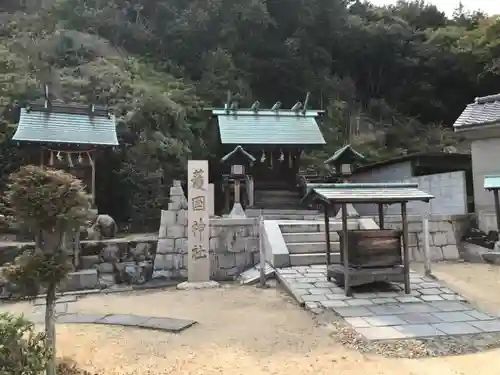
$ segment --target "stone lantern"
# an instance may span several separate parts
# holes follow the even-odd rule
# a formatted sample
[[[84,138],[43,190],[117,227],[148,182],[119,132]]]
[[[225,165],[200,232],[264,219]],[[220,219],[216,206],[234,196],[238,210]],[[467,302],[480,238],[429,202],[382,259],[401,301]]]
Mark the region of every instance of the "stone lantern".
[[[253,181],[246,171],[252,166],[256,159],[251,154],[244,150],[242,146],[238,146],[233,150],[220,159],[222,163],[230,165],[230,171],[229,175],[224,176],[224,185],[226,192],[226,206],[229,206],[230,194],[230,189],[232,188],[234,192],[234,201],[229,217],[246,217],[242,204],[242,186],[243,184],[246,190],[247,204],[249,206],[253,205]]]
[[[338,150],[328,159],[323,163],[329,166],[333,177],[339,180],[337,182],[349,183],[349,179],[352,174],[353,168],[356,163],[366,160],[364,156],[352,148],[352,146],[348,144]],[[352,205],[353,204],[347,204],[347,211],[348,217],[359,217],[359,215]],[[340,218],[341,213],[339,210],[337,217]],[[333,207],[335,213],[335,206],[334,208]]]

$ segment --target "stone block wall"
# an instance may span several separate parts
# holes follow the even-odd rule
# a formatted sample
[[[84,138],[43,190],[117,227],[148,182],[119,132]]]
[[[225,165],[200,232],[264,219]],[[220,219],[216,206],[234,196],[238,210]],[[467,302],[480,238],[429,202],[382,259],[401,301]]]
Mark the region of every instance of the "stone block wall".
[[[210,236],[210,247],[209,252],[211,268],[211,276],[213,280],[221,281],[234,279],[244,270],[256,264],[259,260],[259,243],[258,218],[240,218],[236,219],[212,217],[209,224]],[[188,223],[187,200],[179,183],[175,182],[170,191],[170,202],[167,210],[162,210],[157,249],[154,262],[153,278],[162,278],[183,279],[187,277],[188,257]]]
[[[431,260],[435,261],[456,260],[460,259],[459,245],[462,237],[470,226],[470,219],[468,215],[431,215],[429,218],[429,236]],[[408,216],[409,236],[409,247],[412,261],[420,262],[424,261],[424,245],[423,224],[421,216],[412,216]],[[402,229],[402,221],[400,216],[385,216],[385,229]],[[373,219],[378,223],[378,218]]]

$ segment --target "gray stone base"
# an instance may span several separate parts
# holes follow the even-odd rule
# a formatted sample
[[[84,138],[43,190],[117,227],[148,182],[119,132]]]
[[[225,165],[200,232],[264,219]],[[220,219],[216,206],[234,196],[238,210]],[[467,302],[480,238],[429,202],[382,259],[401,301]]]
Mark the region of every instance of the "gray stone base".
[[[200,282],[183,282],[177,285],[177,289],[180,290],[188,290],[209,289],[216,288],[220,287],[220,284],[216,281],[210,280],[212,281]]]

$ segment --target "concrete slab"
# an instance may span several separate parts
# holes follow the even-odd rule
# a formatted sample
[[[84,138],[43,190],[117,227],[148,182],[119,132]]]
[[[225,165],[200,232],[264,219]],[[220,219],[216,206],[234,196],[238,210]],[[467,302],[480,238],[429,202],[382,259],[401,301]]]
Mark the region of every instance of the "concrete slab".
[[[327,300],[325,301],[321,301],[320,304],[322,307],[329,309],[327,308],[333,309],[346,307],[350,306],[344,301],[340,300]]]
[[[405,313],[426,313],[439,312],[442,311],[433,306],[435,305],[434,304],[420,303],[412,303],[410,304],[402,304],[401,306]]]
[[[251,285],[259,282],[260,278],[260,264],[241,273],[238,279],[241,284],[246,285]],[[270,264],[266,263],[264,271],[264,275],[266,280],[274,276],[275,272],[274,268]]]
[[[373,312],[368,309],[364,307],[341,307],[339,308],[335,308],[334,311],[338,314],[343,317],[360,317],[373,316],[374,314]]]
[[[130,315],[111,314],[107,315],[83,314],[66,314],[57,317],[57,323],[64,324],[94,324],[115,325],[151,329],[175,333],[179,332],[197,323],[193,320],[189,320],[158,317],[153,317]]]
[[[190,320],[179,319],[167,318],[150,318],[144,323],[140,327],[151,329],[158,330],[175,333],[178,333],[196,324],[196,321]]]
[[[365,317],[364,320],[374,327],[389,326],[403,325],[407,323],[406,322],[397,316],[385,315],[387,316],[381,316]]]
[[[450,301],[439,301],[432,303],[432,306],[444,312],[457,311],[463,311],[472,310],[472,306],[460,302]]]
[[[374,305],[374,303],[372,300],[368,299],[352,299],[347,301],[347,304],[354,307],[355,306],[367,306]]]
[[[433,315],[442,320],[440,321],[453,323],[454,322],[464,322],[474,320],[474,318],[462,312],[442,312],[440,313],[434,313]]]
[[[469,310],[471,311],[466,311],[466,314],[470,316],[475,319],[480,320],[492,320],[496,319],[496,318],[488,314],[483,313],[476,310]]]
[[[420,299],[426,302],[443,301],[443,297],[442,299],[439,295],[422,295]]]
[[[398,315],[399,318],[405,321],[410,324],[424,324],[437,323],[442,322],[438,317],[430,313],[409,313],[411,314],[406,314]]]
[[[131,315],[112,314],[104,317],[95,323],[102,324],[112,325],[131,326],[137,326],[147,321],[149,317],[143,317],[139,316]]]
[[[345,321],[349,324],[354,328],[369,328],[372,326],[363,318],[357,317],[353,317],[351,318],[345,318]]]
[[[454,323],[440,323],[432,324],[433,327],[446,334],[451,335],[461,335],[481,333],[481,330],[467,323],[463,322],[456,322]]]
[[[397,304],[393,305],[383,305],[371,306],[367,307],[373,314],[378,315],[387,315],[402,314],[406,312],[403,308],[403,307]]]
[[[471,322],[468,323],[472,326],[482,331],[483,332],[500,332],[500,320],[496,319],[498,320],[479,321]]]
[[[405,338],[420,338],[442,336],[446,334],[429,324],[411,324],[409,325],[395,326],[394,328],[403,334]]]
[[[60,315],[56,318],[56,322],[62,324],[70,323],[75,324],[94,324],[98,321],[102,320],[107,314],[82,314],[76,313],[74,314],[68,314]]]
[[[400,331],[393,327],[371,327],[369,328],[358,328],[356,331],[363,335],[366,339],[371,340],[383,340],[404,339],[405,335]]]

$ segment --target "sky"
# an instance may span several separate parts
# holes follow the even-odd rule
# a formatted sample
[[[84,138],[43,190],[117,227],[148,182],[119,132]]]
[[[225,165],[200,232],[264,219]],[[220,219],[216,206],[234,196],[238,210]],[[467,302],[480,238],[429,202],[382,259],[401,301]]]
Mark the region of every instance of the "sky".
[[[481,10],[486,13],[491,15],[496,14],[500,14],[500,0],[462,0],[464,7],[469,10]],[[461,0],[427,0],[427,2],[436,5],[440,10],[445,12],[449,16],[451,16]],[[397,0],[370,0],[373,4],[380,5],[384,5],[393,4],[397,3]]]

